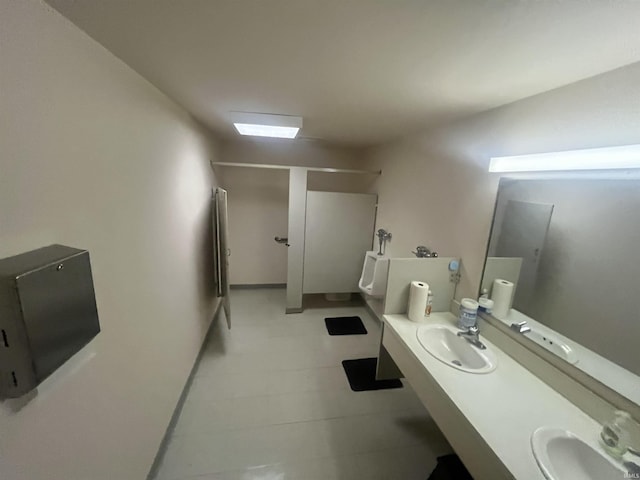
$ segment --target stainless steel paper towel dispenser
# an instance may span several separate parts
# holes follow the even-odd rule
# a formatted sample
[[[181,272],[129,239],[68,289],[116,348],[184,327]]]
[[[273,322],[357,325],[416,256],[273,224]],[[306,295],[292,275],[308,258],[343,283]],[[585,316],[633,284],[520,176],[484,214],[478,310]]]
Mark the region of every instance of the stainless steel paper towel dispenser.
[[[98,334],[100,330],[89,256],[87,251],[60,245],[53,245],[15,256],[0,260],[0,398],[17,398],[33,389]]]

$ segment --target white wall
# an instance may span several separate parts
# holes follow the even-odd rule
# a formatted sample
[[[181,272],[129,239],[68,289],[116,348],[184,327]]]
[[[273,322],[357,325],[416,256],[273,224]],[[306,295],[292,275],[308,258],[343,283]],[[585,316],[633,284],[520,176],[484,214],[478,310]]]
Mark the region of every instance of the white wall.
[[[288,171],[229,167],[216,167],[220,183],[229,192],[229,234],[232,253],[230,261],[230,278],[232,284],[270,284],[287,283],[287,247],[275,243],[274,236],[287,236],[288,224],[288,210],[289,180]],[[345,148],[330,147],[318,142],[277,140],[239,140],[222,143],[220,159],[225,162],[253,163],[362,169],[359,151]],[[376,177],[348,174],[334,174],[311,172],[308,178],[308,188],[312,190],[346,192],[364,192]]]
[[[209,200],[213,180],[208,163],[215,150],[205,131],[181,108],[44,3],[37,0],[0,0],[0,258],[57,242],[90,250],[102,332],[81,352],[42,384],[36,397],[18,412],[16,401],[0,402],[0,478],[7,480],[143,479],[147,474],[212,317],[214,305],[211,280]]]
[[[383,174],[372,188],[379,196],[377,228],[384,228],[393,233],[393,241],[387,245],[390,255],[406,256],[418,243],[437,249],[440,255],[463,257],[462,279],[456,294],[458,298],[477,295],[489,235],[499,176],[488,172],[489,157],[495,156],[640,143],[640,96],[637,91],[640,80],[640,63],[638,63],[474,116],[437,129],[417,134],[368,152],[368,168],[383,168]]]

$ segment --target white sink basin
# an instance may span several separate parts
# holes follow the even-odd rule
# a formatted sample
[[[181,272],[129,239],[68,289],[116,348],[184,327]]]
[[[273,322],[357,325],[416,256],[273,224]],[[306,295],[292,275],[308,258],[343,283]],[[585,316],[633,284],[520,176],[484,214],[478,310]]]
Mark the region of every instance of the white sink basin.
[[[574,350],[570,346],[563,342],[558,338],[548,334],[545,334],[534,329],[523,334],[529,339],[568,362],[575,365],[578,361],[578,358]]]
[[[551,480],[591,480],[624,479],[626,472],[597,450],[570,432],[562,429],[546,427],[540,427],[532,434],[531,441],[534,456],[546,479]]]
[[[417,329],[417,339],[427,352],[442,362],[456,369],[476,374],[488,373],[496,369],[497,363],[497,359],[493,353],[487,350],[482,350],[472,345],[465,339],[457,336],[458,329],[445,325],[426,325]]]

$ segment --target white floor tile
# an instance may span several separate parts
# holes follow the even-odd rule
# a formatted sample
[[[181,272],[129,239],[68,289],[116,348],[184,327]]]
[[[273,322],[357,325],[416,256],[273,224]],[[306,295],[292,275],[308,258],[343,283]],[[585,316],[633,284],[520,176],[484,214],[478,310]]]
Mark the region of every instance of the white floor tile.
[[[316,308],[294,315],[284,315],[285,290],[259,290],[232,291],[233,328],[229,332],[222,322],[215,324],[158,474],[158,480],[294,480],[425,479],[436,464],[436,456],[451,452],[450,447],[408,384],[401,389],[366,392],[351,392],[341,364],[341,360],[377,356],[381,326],[361,307]],[[324,323],[324,317],[360,315],[369,335],[329,336]]]
[[[398,391],[387,390],[355,393],[347,388],[288,393],[276,395],[259,395],[242,397],[210,399],[203,397],[198,398],[190,397],[175,429],[176,436],[191,433],[211,433],[223,429],[244,428],[254,426],[260,426],[353,416],[382,412],[403,411],[421,408],[421,403],[411,390],[405,389]]]
[[[341,366],[309,369],[286,370],[265,372],[254,370],[236,375],[219,377],[211,376],[204,376],[196,377],[189,393],[189,400],[209,401],[226,398],[236,398],[249,396],[268,395],[320,391],[324,390],[349,389],[348,382]]]
[[[423,447],[407,447],[372,452],[361,454],[317,458],[289,463],[282,463],[248,468],[224,472],[201,475],[185,478],[189,480],[397,480],[426,480],[425,472],[430,472],[435,468],[436,460],[433,456],[426,454]]]

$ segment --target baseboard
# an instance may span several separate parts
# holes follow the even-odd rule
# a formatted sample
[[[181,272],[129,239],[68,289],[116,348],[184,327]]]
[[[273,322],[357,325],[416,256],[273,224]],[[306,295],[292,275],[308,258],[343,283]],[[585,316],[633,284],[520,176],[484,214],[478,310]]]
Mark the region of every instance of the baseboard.
[[[206,333],[196,359],[174,410],[170,421],[168,425],[151,467],[147,476],[147,480],[154,480],[158,473],[162,461],[166,452],[167,448],[181,411],[194,379],[195,372],[199,364],[210,335],[214,329],[212,327],[218,316],[221,310],[222,301],[219,301],[214,311],[213,318]]]
[[[244,289],[275,289],[286,288],[286,283],[275,283],[273,284],[234,284],[230,285],[230,288],[239,290]]]

